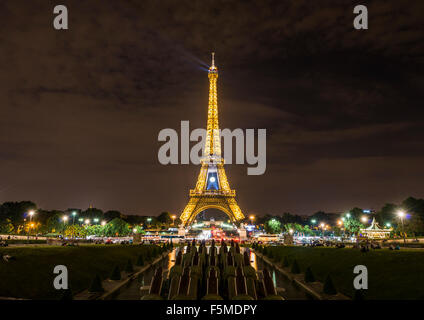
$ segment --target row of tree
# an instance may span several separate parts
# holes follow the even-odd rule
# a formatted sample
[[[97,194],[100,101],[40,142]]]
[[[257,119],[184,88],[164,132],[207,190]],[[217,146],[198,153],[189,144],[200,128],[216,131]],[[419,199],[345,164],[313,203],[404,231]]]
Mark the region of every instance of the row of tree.
[[[281,215],[269,215],[261,216],[256,218],[256,223],[264,226],[265,230],[270,233],[278,233],[282,231],[287,231],[291,229],[297,232],[307,234],[313,233],[313,230],[318,228],[321,223],[331,226],[333,231],[339,235],[342,231],[337,222],[339,220],[349,212],[350,218],[343,221],[343,229],[351,233],[357,233],[359,229],[368,226],[361,222],[361,217],[368,214],[370,219],[374,218],[382,227],[388,224],[393,227],[395,232],[405,232],[411,235],[424,235],[424,199],[418,199],[410,197],[398,204],[387,203],[379,210],[368,213],[364,213],[363,209],[356,207],[342,214],[327,213],[322,211],[319,211],[309,216],[305,216],[293,215],[289,213],[284,213]],[[403,220],[403,226],[397,213],[400,211],[406,212],[406,216]]]
[[[71,225],[83,225],[88,218],[91,227],[101,227],[102,222],[109,224],[112,221],[121,221],[128,225],[130,232],[132,227],[136,227],[143,225],[149,228],[164,228],[173,223],[171,216],[170,212],[163,212],[157,216],[126,215],[116,210],[105,211],[95,208],[89,208],[85,210],[74,208],[70,208],[66,210],[45,210],[37,207],[36,203],[29,201],[23,201],[19,202],[6,202],[0,205],[0,233],[15,233],[13,234],[27,233],[29,229],[38,233],[61,233]],[[31,210],[36,213],[31,217],[30,214]],[[174,223],[178,224],[178,218]],[[62,218],[67,217],[66,221]]]
[[[148,228],[167,228],[172,224],[177,225],[181,222],[177,219],[173,221],[170,212],[163,212],[157,216],[126,215],[114,210],[104,212],[96,208],[89,208],[85,210],[71,208],[62,211],[56,210],[47,210],[39,209],[35,203],[30,201],[23,201],[19,202],[6,202],[0,205],[0,233],[17,233],[28,232],[30,218],[29,213],[33,209],[36,213],[31,220],[34,225],[33,229],[40,233],[62,232],[71,225],[81,225],[89,218],[91,225],[100,227],[102,221],[108,224],[116,218],[129,226],[121,230],[130,230],[141,225]],[[340,231],[337,222],[341,218],[341,214],[328,213],[320,211],[308,216],[302,216],[285,213],[281,215],[273,215],[255,216],[255,223],[263,226],[267,232],[276,233],[291,229],[298,232],[309,234],[322,223],[332,226],[334,231]],[[386,204],[379,210],[371,213],[382,226],[390,223],[398,232],[401,226],[400,221],[396,213],[401,210],[407,213],[402,228],[409,234],[424,235],[424,199],[409,197],[400,204]],[[349,212],[351,218],[344,221],[344,229],[350,232],[355,233],[364,226],[359,219],[365,214],[362,208],[352,208]],[[68,217],[67,221],[62,220],[64,216]],[[245,222],[249,222],[248,217]]]

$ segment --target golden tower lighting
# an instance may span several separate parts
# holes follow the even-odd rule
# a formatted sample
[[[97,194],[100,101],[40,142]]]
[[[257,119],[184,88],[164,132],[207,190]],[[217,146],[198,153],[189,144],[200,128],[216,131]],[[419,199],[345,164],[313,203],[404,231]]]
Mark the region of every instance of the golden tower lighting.
[[[209,85],[208,118],[207,121],[207,132],[204,150],[204,155],[201,161],[201,167],[195,188],[190,190],[189,201],[182,213],[180,217],[183,226],[187,226],[193,222],[198,213],[209,208],[219,209],[228,215],[231,221],[236,222],[245,218],[235,199],[235,190],[231,190],[224,168],[224,160],[221,156],[221,148],[218,118],[218,109],[217,88],[218,70],[215,65],[214,54],[212,52],[212,64],[208,71]]]

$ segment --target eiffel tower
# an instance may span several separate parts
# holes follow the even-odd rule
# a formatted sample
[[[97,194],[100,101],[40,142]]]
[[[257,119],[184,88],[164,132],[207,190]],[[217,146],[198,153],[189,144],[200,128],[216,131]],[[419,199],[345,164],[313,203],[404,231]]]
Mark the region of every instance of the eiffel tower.
[[[198,213],[204,210],[211,208],[218,209],[226,213],[232,222],[236,222],[245,218],[235,199],[235,190],[231,190],[227,178],[224,168],[224,160],[221,156],[221,146],[218,119],[217,86],[218,70],[215,65],[214,56],[212,52],[212,64],[208,71],[209,85],[209,95],[208,110],[207,131],[203,157],[201,160],[201,169],[197,181],[195,189],[190,190],[189,201],[182,213],[180,217],[183,226],[191,225]]]

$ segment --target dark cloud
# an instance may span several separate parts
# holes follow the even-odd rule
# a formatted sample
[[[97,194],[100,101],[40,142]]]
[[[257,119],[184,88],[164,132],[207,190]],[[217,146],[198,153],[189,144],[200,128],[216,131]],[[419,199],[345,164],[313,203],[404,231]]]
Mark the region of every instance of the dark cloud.
[[[351,206],[377,207],[386,201],[397,201],[409,195],[419,196],[423,150],[423,24],[424,3],[420,1],[365,1],[370,14],[369,31],[355,31],[352,26],[354,1],[82,1],[64,1],[70,12],[70,30],[56,32],[52,26],[54,1],[3,1],[0,5],[0,175],[0,201],[30,199],[47,208],[86,207],[90,204],[106,209],[116,208],[128,212],[154,215],[163,210],[179,212],[186,203],[189,188],[193,187],[199,168],[195,166],[161,166],[157,160],[157,132],[168,127],[179,129],[180,120],[189,120],[192,128],[205,126],[208,84],[205,70],[210,60],[210,51],[216,51],[220,74],[219,83],[220,121],[223,128],[268,128],[268,169],[263,177],[246,176],[246,166],[230,165],[227,169],[232,187],[237,188],[241,207],[247,212],[284,212],[307,213],[317,210],[344,210]]]

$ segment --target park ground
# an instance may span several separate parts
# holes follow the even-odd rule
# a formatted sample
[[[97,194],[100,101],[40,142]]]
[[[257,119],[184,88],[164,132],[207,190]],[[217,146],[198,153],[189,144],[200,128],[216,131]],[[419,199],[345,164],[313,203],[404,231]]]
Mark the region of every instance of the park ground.
[[[268,255],[275,262],[281,264],[286,255],[290,265],[296,259],[303,274],[307,266],[311,268],[317,280],[323,282],[329,273],[338,290],[348,296],[353,297],[354,292],[353,281],[356,275],[352,271],[356,265],[363,265],[367,267],[368,273],[368,289],[365,293],[365,299],[369,300],[382,299],[424,299],[424,251],[413,249],[390,250],[386,249],[372,250],[368,252],[362,252],[358,249],[348,248],[307,247],[289,246],[277,246],[267,248]]]
[[[108,278],[116,264],[122,271],[130,258],[135,265],[139,255],[143,255],[145,258],[152,255],[153,246],[149,245],[81,245],[74,247],[58,247],[54,246],[38,247],[16,247],[0,248],[0,253],[12,255],[17,259],[9,262],[0,261],[0,297],[8,297],[32,299],[62,299],[62,290],[56,290],[53,286],[53,280],[57,275],[52,272],[57,264],[67,266],[70,286],[74,295],[88,288],[96,273],[103,279]]]

